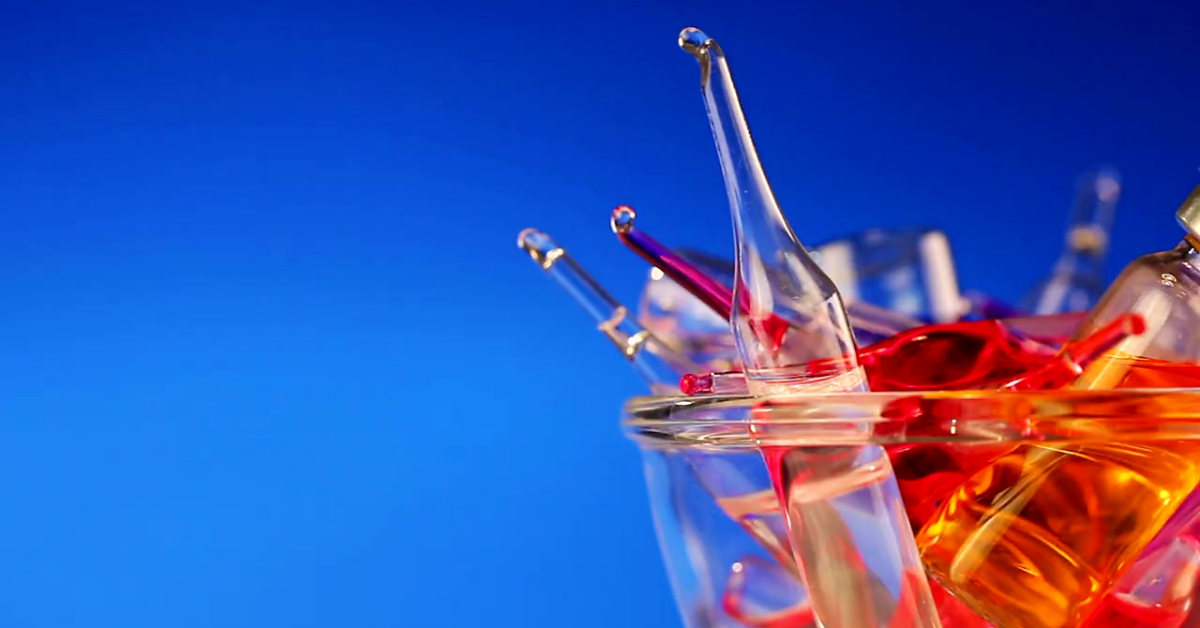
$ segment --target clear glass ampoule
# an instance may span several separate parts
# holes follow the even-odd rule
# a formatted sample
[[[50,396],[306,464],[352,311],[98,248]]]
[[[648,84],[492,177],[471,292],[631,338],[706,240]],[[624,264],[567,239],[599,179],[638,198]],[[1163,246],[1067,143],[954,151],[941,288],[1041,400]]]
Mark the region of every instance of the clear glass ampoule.
[[[1114,169],[1106,168],[1084,174],[1079,181],[1063,251],[1051,275],[1039,283],[1024,299],[1022,310],[1030,314],[1045,315],[1084,311],[1094,306],[1104,291],[1103,269],[1108,249],[1111,228],[1121,191],[1120,175]]]
[[[857,363],[855,340],[846,310],[836,286],[803,247],[778,206],[758,159],[723,52],[717,42],[693,27],[681,32],[679,45],[700,63],[702,88],[730,202],[736,248],[734,298],[731,326],[753,394],[785,394],[801,386],[808,391],[816,387],[842,391],[865,390],[865,378]],[[814,373],[806,366],[813,362],[832,363],[840,361],[838,371]]]
[[[750,394],[760,397],[821,392],[866,391],[866,374],[859,364],[853,331],[837,287],[801,245],[777,204],[760,163],[721,46],[698,29],[689,28],[680,33],[679,45],[700,63],[701,87],[726,185],[734,229],[736,255],[733,304],[730,324],[745,371]],[[824,628],[883,628],[895,617],[913,618],[904,625],[919,628],[940,626],[932,596],[925,580],[891,466],[881,446],[832,448],[781,444],[761,446],[787,525],[796,562],[809,594],[815,617]],[[883,540],[884,551],[863,552],[850,522],[858,521],[864,533]],[[881,598],[874,583],[910,579],[915,575],[916,591],[902,593],[897,588]],[[769,420],[750,427],[764,439],[773,430]],[[826,365],[818,372],[811,364]]]
[[[630,311],[616,300],[546,233],[530,228],[522,231],[518,236],[518,246],[527,252],[534,261],[563,287],[596,321],[598,329],[606,335],[630,362],[638,374],[650,387],[655,394],[668,395],[678,394],[678,380],[696,366],[690,360],[671,349],[638,323]]]

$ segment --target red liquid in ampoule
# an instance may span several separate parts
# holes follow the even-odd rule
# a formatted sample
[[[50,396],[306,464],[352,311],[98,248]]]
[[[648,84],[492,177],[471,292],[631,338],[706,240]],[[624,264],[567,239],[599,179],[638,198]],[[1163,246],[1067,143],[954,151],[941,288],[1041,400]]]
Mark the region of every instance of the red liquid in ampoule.
[[[1046,364],[1077,326],[1082,317],[1075,315],[1067,315],[931,325],[915,328],[858,350],[859,362],[865,369],[871,389],[877,392],[995,388]],[[709,394],[746,394],[745,382],[733,372],[688,374],[680,382],[681,392],[686,395]],[[809,370],[813,376],[839,372],[840,362],[825,360],[809,363]]]
[[[860,354],[860,361],[867,370],[870,387],[875,391],[926,390],[957,389],[979,387],[982,382],[1014,377],[1040,366],[1053,355],[1056,348],[1022,337],[1002,321],[990,320],[930,326],[914,329],[872,346]]]

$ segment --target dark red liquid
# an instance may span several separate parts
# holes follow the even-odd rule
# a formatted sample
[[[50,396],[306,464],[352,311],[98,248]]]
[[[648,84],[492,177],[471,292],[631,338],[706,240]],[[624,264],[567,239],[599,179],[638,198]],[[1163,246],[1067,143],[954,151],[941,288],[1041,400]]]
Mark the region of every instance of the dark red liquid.
[[[939,390],[984,387],[985,383],[1015,378],[1045,364],[1054,354],[1056,348],[1021,336],[1002,321],[989,320],[926,326],[910,330],[860,351],[859,361],[867,370],[869,385],[872,391]]]
[[[870,388],[878,392],[1001,388],[1050,364],[1078,318],[1056,316],[1020,319],[1009,321],[994,320],[924,326],[907,331],[880,342],[859,349],[858,358],[866,373]],[[680,387],[683,394],[746,394],[746,388],[729,375],[730,371],[722,378],[707,374],[688,374],[681,379]],[[834,375],[845,371],[850,365],[847,359],[830,359],[808,363],[807,370],[814,377]],[[1048,388],[1070,381],[1072,373],[1063,371],[1068,377],[1062,381],[1052,372],[1041,373],[1043,382],[1027,381],[1009,388]],[[1057,331],[1052,335],[1033,335],[1024,329],[1040,331],[1038,324]],[[1117,330],[1118,335],[1129,330]]]
[[[1166,607],[1142,604],[1121,594],[1109,596],[1087,625],[1087,628],[1181,628],[1189,615],[1189,607]]]

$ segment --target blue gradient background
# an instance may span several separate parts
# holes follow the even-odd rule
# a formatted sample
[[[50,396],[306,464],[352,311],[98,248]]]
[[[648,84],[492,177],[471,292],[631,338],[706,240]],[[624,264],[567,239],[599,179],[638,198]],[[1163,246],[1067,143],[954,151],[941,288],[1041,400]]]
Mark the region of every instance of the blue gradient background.
[[[25,628],[102,626],[183,628],[548,626],[658,628],[678,625],[654,539],[635,448],[618,431],[619,404],[641,386],[578,309],[514,247],[516,232],[529,225],[551,232],[622,299],[633,301],[646,269],[607,232],[608,211],[621,202],[639,207],[643,226],[671,244],[730,250],[728,212],[693,61],[675,47],[678,29],[696,24],[723,42],[779,199],[806,243],[869,226],[940,224],[953,237],[964,285],[1014,299],[1053,264],[1077,172],[1104,161],[1119,166],[1127,182],[1110,268],[1179,240],[1171,211],[1200,176],[1195,12],[1164,3],[1007,3],[984,9],[943,1],[903,10],[886,3],[694,3],[178,3],[6,3],[0,25],[0,388],[3,516],[0,527],[0,624]]]

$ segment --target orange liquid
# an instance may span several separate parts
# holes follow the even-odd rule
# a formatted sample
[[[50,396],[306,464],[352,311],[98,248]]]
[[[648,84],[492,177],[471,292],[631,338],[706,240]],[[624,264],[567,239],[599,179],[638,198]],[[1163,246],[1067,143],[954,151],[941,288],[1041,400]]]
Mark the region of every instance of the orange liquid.
[[[994,625],[1028,628],[1067,628],[1078,625],[1095,613],[1110,590],[1188,495],[1200,484],[1200,441],[1151,441],[1129,443],[1024,445],[1003,456],[960,486],[915,537],[928,573]],[[1145,359],[1130,359],[1123,366],[1129,370],[1118,380],[1117,387],[1184,387],[1200,385],[1200,367],[1175,365]]]

